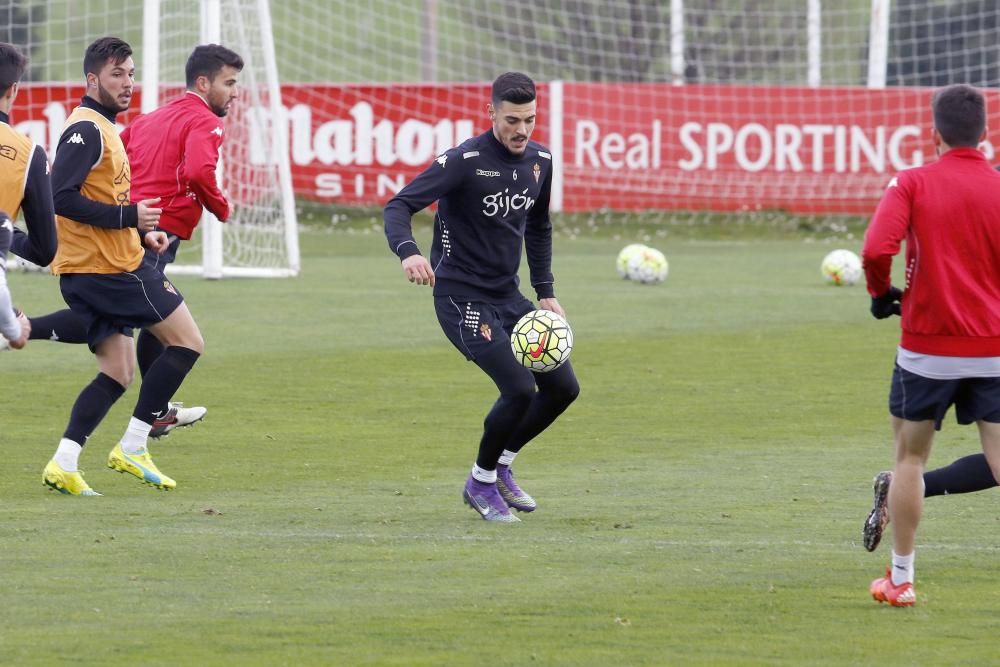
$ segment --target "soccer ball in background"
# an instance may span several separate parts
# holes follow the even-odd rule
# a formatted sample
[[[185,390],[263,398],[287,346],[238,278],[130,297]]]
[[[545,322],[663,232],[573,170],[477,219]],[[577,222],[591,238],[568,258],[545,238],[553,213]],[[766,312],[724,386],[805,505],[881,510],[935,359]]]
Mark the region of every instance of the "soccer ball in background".
[[[636,255],[640,252],[647,249],[647,246],[638,243],[634,243],[628,245],[620,251],[617,257],[616,264],[616,269],[619,277],[626,280],[630,279],[628,272],[628,264],[632,257]]]
[[[13,272],[17,271],[24,272],[50,272],[48,266],[40,266],[20,257],[14,255],[8,256],[7,267],[8,272]]]
[[[573,334],[566,320],[554,312],[546,310],[533,310],[524,315],[514,326],[511,336],[511,346],[514,356],[521,365],[535,372],[549,372],[557,368],[568,360],[573,346]]]
[[[854,285],[862,277],[862,264],[860,258],[854,252],[844,249],[837,249],[827,254],[821,262],[821,273],[826,283],[838,286],[845,285]]]
[[[655,284],[663,282],[668,274],[669,264],[663,253],[653,248],[645,247],[635,254],[628,260],[627,271],[629,279],[642,284]]]

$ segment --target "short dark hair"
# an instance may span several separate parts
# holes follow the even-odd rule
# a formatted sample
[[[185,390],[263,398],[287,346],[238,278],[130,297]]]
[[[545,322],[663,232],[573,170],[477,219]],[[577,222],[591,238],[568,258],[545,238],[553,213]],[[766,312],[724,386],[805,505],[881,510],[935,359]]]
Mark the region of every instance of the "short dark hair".
[[[10,88],[22,78],[27,65],[27,58],[15,47],[8,43],[0,42],[0,96],[5,95]]]
[[[225,66],[229,66],[241,72],[244,66],[244,61],[236,52],[217,44],[198,45],[193,51],[189,57],[185,66],[186,84],[188,88],[192,88],[199,76],[206,76],[211,82]]]
[[[536,99],[535,85],[532,79],[520,72],[507,72],[497,77],[492,86],[492,102],[495,106],[504,101],[516,104],[526,104]]]
[[[970,85],[958,84],[942,88],[935,92],[932,103],[934,126],[946,144],[951,147],[977,147],[986,125],[986,109],[984,97],[980,91]]]
[[[107,62],[111,61],[116,65],[120,64],[133,54],[131,46],[120,38],[108,36],[97,39],[87,47],[84,58],[83,68],[85,76],[90,73],[98,74]]]

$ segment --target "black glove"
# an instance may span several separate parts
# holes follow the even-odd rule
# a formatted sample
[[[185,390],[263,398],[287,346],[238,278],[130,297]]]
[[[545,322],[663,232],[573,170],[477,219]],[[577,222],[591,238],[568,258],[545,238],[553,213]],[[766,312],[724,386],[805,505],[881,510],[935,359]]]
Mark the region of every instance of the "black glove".
[[[900,302],[904,293],[894,286],[890,286],[889,290],[881,296],[871,298],[870,313],[877,319],[885,319],[893,315],[901,315],[901,309]]]

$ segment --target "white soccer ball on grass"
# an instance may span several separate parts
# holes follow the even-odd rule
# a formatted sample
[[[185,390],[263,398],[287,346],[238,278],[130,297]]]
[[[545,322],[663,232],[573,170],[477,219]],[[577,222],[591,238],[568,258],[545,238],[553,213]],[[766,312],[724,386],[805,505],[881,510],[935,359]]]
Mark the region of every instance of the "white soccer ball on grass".
[[[630,258],[628,262],[627,271],[630,280],[643,284],[655,284],[663,282],[668,275],[669,265],[667,260],[663,253],[655,248],[645,247]]]
[[[628,269],[628,264],[631,258],[647,248],[644,244],[634,243],[626,246],[619,252],[616,262],[616,269],[619,276],[623,279],[629,280]]]
[[[861,260],[854,252],[844,249],[838,249],[832,251],[825,256],[821,264],[821,272],[824,279],[828,284],[839,286],[848,286],[856,284],[860,279],[863,273]]]

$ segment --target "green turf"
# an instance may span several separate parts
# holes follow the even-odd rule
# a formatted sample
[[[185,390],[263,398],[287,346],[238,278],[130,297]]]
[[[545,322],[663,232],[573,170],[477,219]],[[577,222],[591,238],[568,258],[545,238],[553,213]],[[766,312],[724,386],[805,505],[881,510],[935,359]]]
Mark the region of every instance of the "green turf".
[[[40,472],[59,439],[75,394],[95,373],[84,348],[34,341],[26,351],[0,354],[3,393],[0,411],[0,665],[451,665],[990,664],[996,657],[996,494],[931,499],[919,538],[918,608],[897,611],[871,602],[866,587],[886,564],[887,550],[871,556],[858,545],[873,473],[891,462],[885,403],[898,323],[871,320],[864,288],[826,288],[817,271],[822,255],[838,244],[794,237],[776,240],[705,240],[673,230],[652,240],[670,257],[671,275],[663,286],[637,286],[617,279],[613,259],[629,232],[559,234],[556,243],[557,290],[577,336],[573,360],[583,389],[579,401],[518,458],[519,479],[541,506],[518,526],[486,524],[460,502],[460,493],[494,387],[445,342],[433,315],[429,290],[407,284],[378,231],[360,224],[335,232],[306,231],[301,279],[209,281],[177,278],[207,339],[207,350],[178,397],[211,408],[205,421],[152,447],[158,464],[179,483],[177,492],[160,493],[106,469],[102,461],[127,422],[136,391],[133,387],[96,432],[81,458],[88,481],[106,497],[80,500],[45,491]],[[60,305],[57,282],[48,276],[14,274],[11,283],[18,302],[36,312]],[[931,462],[938,464],[977,449],[973,431],[947,424]]]

